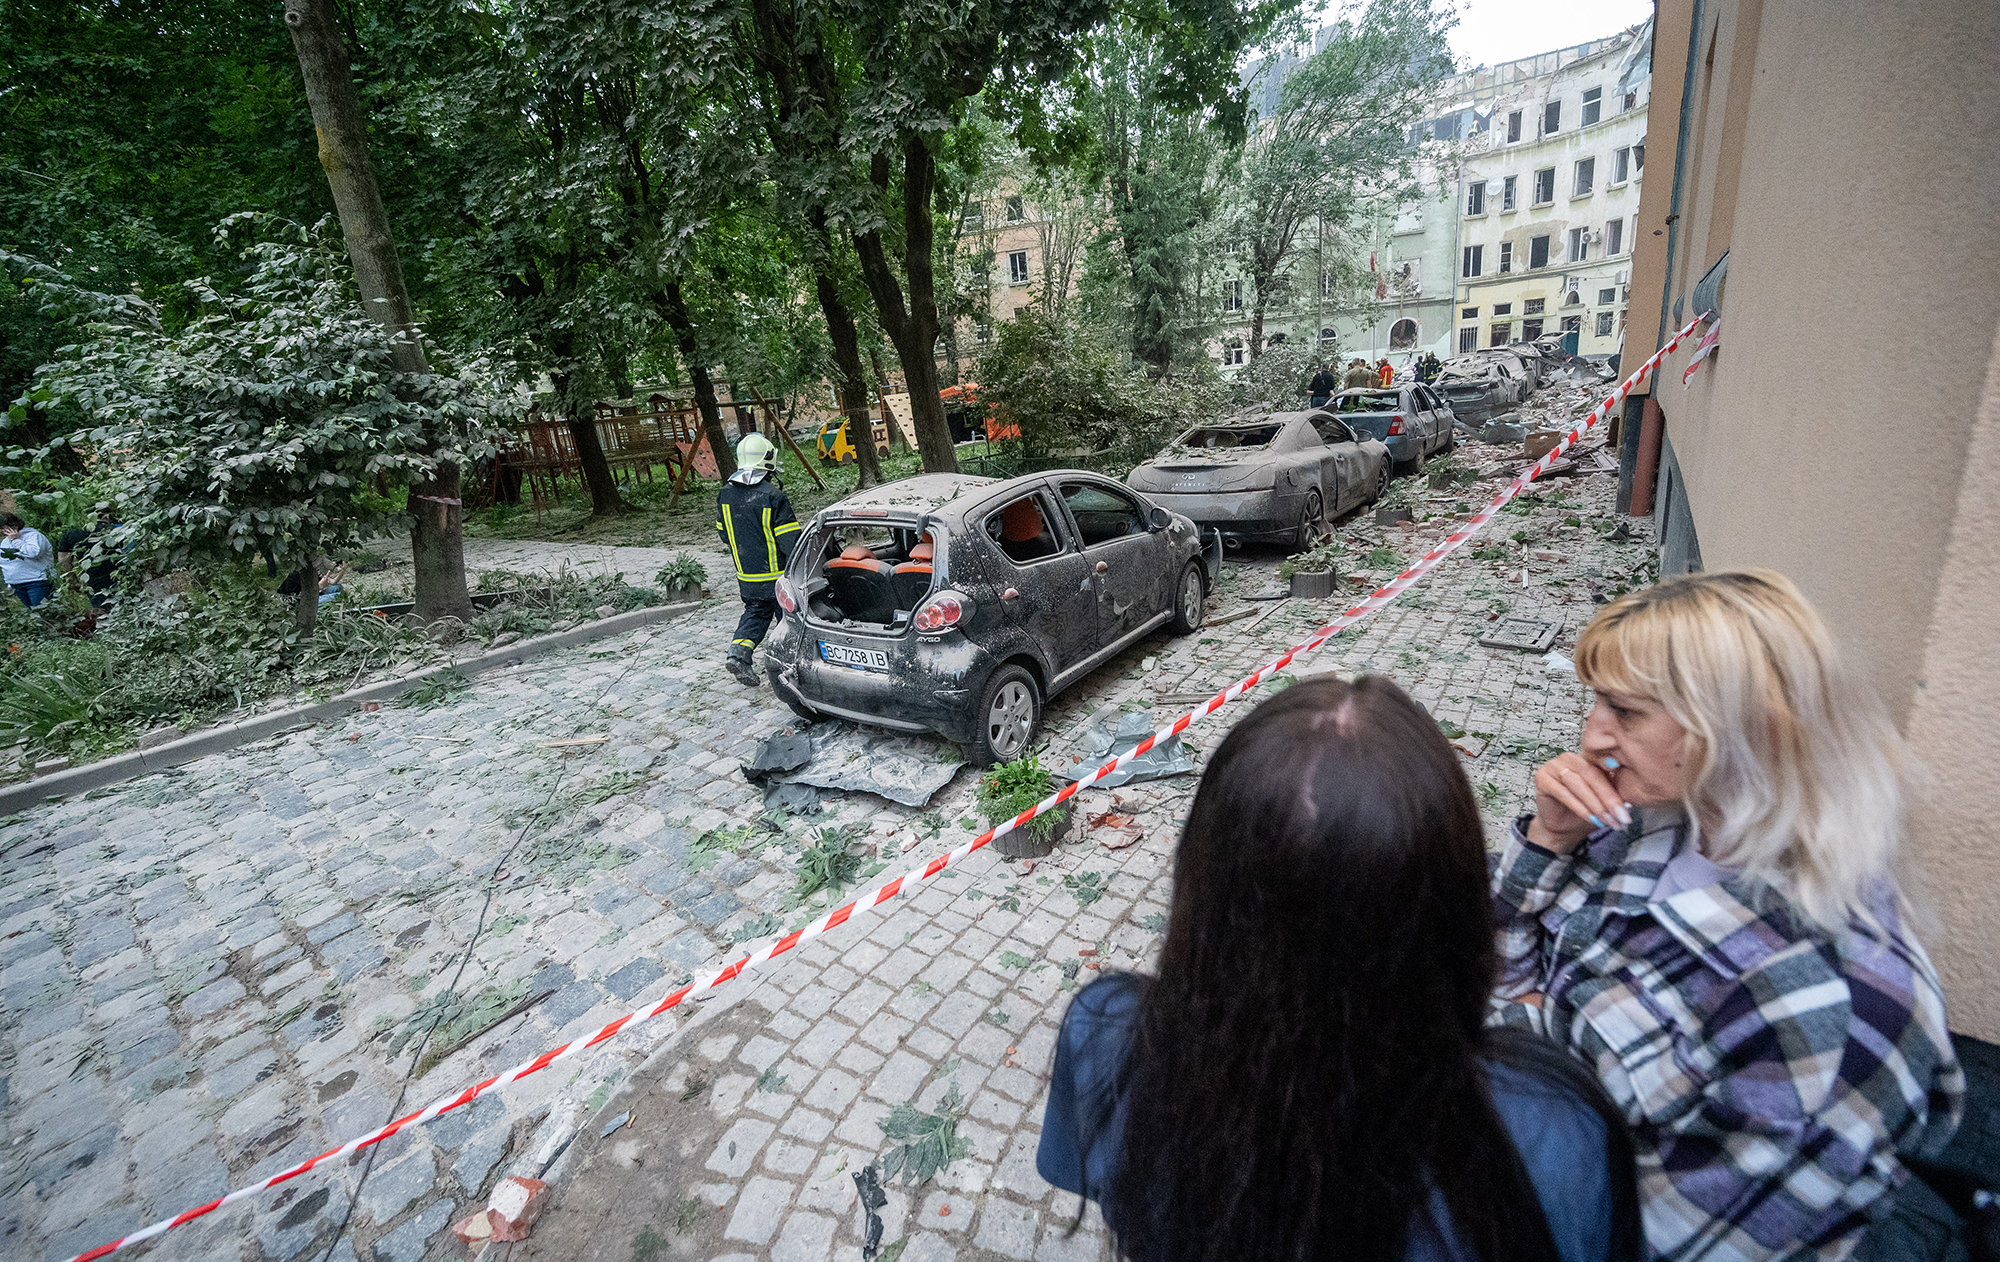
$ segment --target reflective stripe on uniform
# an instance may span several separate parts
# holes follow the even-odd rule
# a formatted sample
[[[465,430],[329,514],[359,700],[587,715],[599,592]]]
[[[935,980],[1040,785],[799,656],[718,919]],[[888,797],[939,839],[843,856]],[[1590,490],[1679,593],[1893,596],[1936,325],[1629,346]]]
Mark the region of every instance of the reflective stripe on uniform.
[[[794,521],[777,526],[774,532],[776,534],[781,534],[797,531],[801,529],[801,523]]]
[[[772,510],[769,506],[761,509],[761,522],[768,551],[767,555],[771,563],[775,565],[779,563],[779,551],[772,527]]]
[[[725,511],[723,519],[723,526],[728,538],[732,559],[736,567],[739,581],[746,582],[772,581],[781,575],[782,570],[775,570],[765,573],[747,573],[742,567],[738,542],[733,529],[733,513]],[[770,556],[774,561],[777,556],[774,542]],[[768,518],[769,510],[765,509],[764,514]]]

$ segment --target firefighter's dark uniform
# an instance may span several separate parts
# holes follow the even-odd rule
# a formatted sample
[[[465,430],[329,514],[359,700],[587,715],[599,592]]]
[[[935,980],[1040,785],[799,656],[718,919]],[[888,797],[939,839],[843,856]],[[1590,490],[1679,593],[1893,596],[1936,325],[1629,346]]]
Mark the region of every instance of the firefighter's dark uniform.
[[[744,609],[729,650],[730,658],[746,663],[780,612],[775,597],[775,582],[789,559],[801,529],[777,475],[768,473],[754,482],[726,481],[718,497],[716,527],[734,560]]]

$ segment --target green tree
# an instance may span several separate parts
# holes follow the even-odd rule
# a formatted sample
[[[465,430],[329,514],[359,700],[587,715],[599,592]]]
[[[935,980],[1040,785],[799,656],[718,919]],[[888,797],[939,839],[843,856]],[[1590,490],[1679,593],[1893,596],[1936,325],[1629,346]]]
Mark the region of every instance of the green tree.
[[[298,626],[310,633],[316,610],[318,561],[399,518],[390,491],[433,478],[438,462],[463,460],[479,446],[479,417],[500,401],[462,379],[399,369],[393,333],[363,312],[341,252],[321,233],[280,225],[239,248],[249,276],[235,292],[206,277],[185,282],[178,297],[192,317],[178,327],[138,295],[99,292],[51,269],[24,261],[34,287],[78,338],[37,371],[33,389],[53,406],[71,405],[87,419],[87,427],[52,443],[80,449],[114,488],[127,531],[160,568],[263,558],[301,572]],[[225,222],[217,236],[229,244],[260,223],[244,215]],[[47,448],[14,455],[47,460]]]

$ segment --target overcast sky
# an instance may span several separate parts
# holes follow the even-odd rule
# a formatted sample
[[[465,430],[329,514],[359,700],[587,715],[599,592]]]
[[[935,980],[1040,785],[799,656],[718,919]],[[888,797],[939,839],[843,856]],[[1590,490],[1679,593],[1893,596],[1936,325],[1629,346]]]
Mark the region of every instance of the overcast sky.
[[[1451,34],[1450,45],[1457,60],[1464,66],[1491,65],[1608,36],[1644,20],[1654,10],[1652,0],[1465,0],[1459,22]]]

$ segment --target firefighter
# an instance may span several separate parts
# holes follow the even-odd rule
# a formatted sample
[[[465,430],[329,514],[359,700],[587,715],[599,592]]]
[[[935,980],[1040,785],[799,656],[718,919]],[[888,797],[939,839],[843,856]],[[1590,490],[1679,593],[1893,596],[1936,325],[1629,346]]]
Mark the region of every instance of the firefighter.
[[[800,526],[779,480],[777,447],[761,435],[752,433],[741,440],[736,449],[737,472],[728,479],[718,496],[716,527],[733,558],[744,608],[724,663],[729,673],[744,685],[755,687],[760,680],[752,664],[752,653],[779,614],[774,587],[796,543]]]

